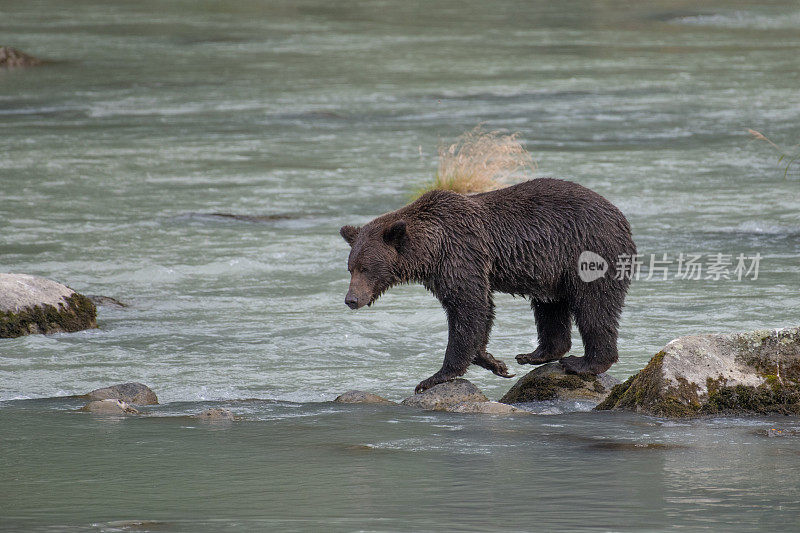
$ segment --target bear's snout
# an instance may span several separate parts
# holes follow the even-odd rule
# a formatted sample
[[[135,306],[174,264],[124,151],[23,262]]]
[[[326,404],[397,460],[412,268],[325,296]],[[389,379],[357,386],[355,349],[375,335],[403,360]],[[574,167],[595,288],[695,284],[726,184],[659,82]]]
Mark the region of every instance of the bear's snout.
[[[358,302],[358,298],[349,293],[349,291],[345,298],[345,302],[347,306],[354,310],[359,308]]]

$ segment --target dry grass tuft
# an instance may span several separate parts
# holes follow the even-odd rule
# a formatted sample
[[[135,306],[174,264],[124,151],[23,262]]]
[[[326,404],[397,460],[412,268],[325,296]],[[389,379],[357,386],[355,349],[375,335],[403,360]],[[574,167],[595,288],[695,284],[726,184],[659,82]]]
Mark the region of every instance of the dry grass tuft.
[[[791,150],[797,150],[800,145],[795,146],[788,150],[778,145],[760,132],[752,129],[747,129],[748,132],[754,139],[766,142],[774,148],[780,155],[778,160],[778,164],[784,163],[786,165],[784,171],[784,179],[787,178],[789,169],[795,161],[800,160],[800,151],[794,152]]]
[[[437,189],[443,189],[465,194],[489,191],[507,186],[510,179],[535,171],[536,166],[530,153],[525,150],[518,138],[518,133],[504,135],[498,131],[485,131],[481,125],[463,134],[452,145],[439,147],[439,166],[433,183],[418,194]]]

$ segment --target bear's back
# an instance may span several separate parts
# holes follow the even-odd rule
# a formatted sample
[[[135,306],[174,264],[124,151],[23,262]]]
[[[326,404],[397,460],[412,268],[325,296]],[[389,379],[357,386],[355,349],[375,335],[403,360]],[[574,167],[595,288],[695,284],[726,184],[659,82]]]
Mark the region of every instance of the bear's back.
[[[629,225],[623,214],[605,198],[593,191],[573,182],[549,178],[539,178],[501,189],[472,196],[473,200],[480,204],[484,213],[484,222],[494,255],[492,272],[493,284],[498,291],[533,294],[543,297],[558,293],[560,284],[577,272],[575,266],[579,255],[584,251],[592,251],[608,258],[635,253]]]

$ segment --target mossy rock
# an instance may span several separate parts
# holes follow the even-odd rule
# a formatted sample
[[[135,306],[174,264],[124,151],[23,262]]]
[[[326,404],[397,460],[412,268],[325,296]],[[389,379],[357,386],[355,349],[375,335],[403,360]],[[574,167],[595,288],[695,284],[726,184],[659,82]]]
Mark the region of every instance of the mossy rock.
[[[653,357],[645,368],[622,384],[614,387],[606,400],[597,406],[597,410],[623,409],[663,417],[675,418],[714,414],[800,414],[800,327],[774,330],[763,330],[725,335],[703,335],[682,337],[671,342]]]
[[[96,320],[96,307],[88,298],[57,282],[34,276],[19,274],[0,274],[0,338],[9,338],[32,334],[46,334],[62,332],[74,332],[97,327]]]
[[[597,376],[566,374],[558,362],[552,362],[538,367],[519,379],[499,401],[503,403],[510,404],[554,400],[589,400],[598,402],[603,400],[609,393],[612,387],[620,382],[606,373]]]

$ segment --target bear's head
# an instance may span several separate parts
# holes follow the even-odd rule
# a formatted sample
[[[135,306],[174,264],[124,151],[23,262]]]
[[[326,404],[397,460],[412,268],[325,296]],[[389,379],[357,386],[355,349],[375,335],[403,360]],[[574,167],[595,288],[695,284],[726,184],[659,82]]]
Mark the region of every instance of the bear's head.
[[[366,305],[370,305],[384,292],[392,286],[402,281],[402,253],[408,240],[406,222],[402,220],[382,221],[378,219],[362,227],[344,226],[340,229],[340,234],[351,247],[348,262],[348,269],[351,274],[351,279],[345,302],[351,309],[358,309]]]

